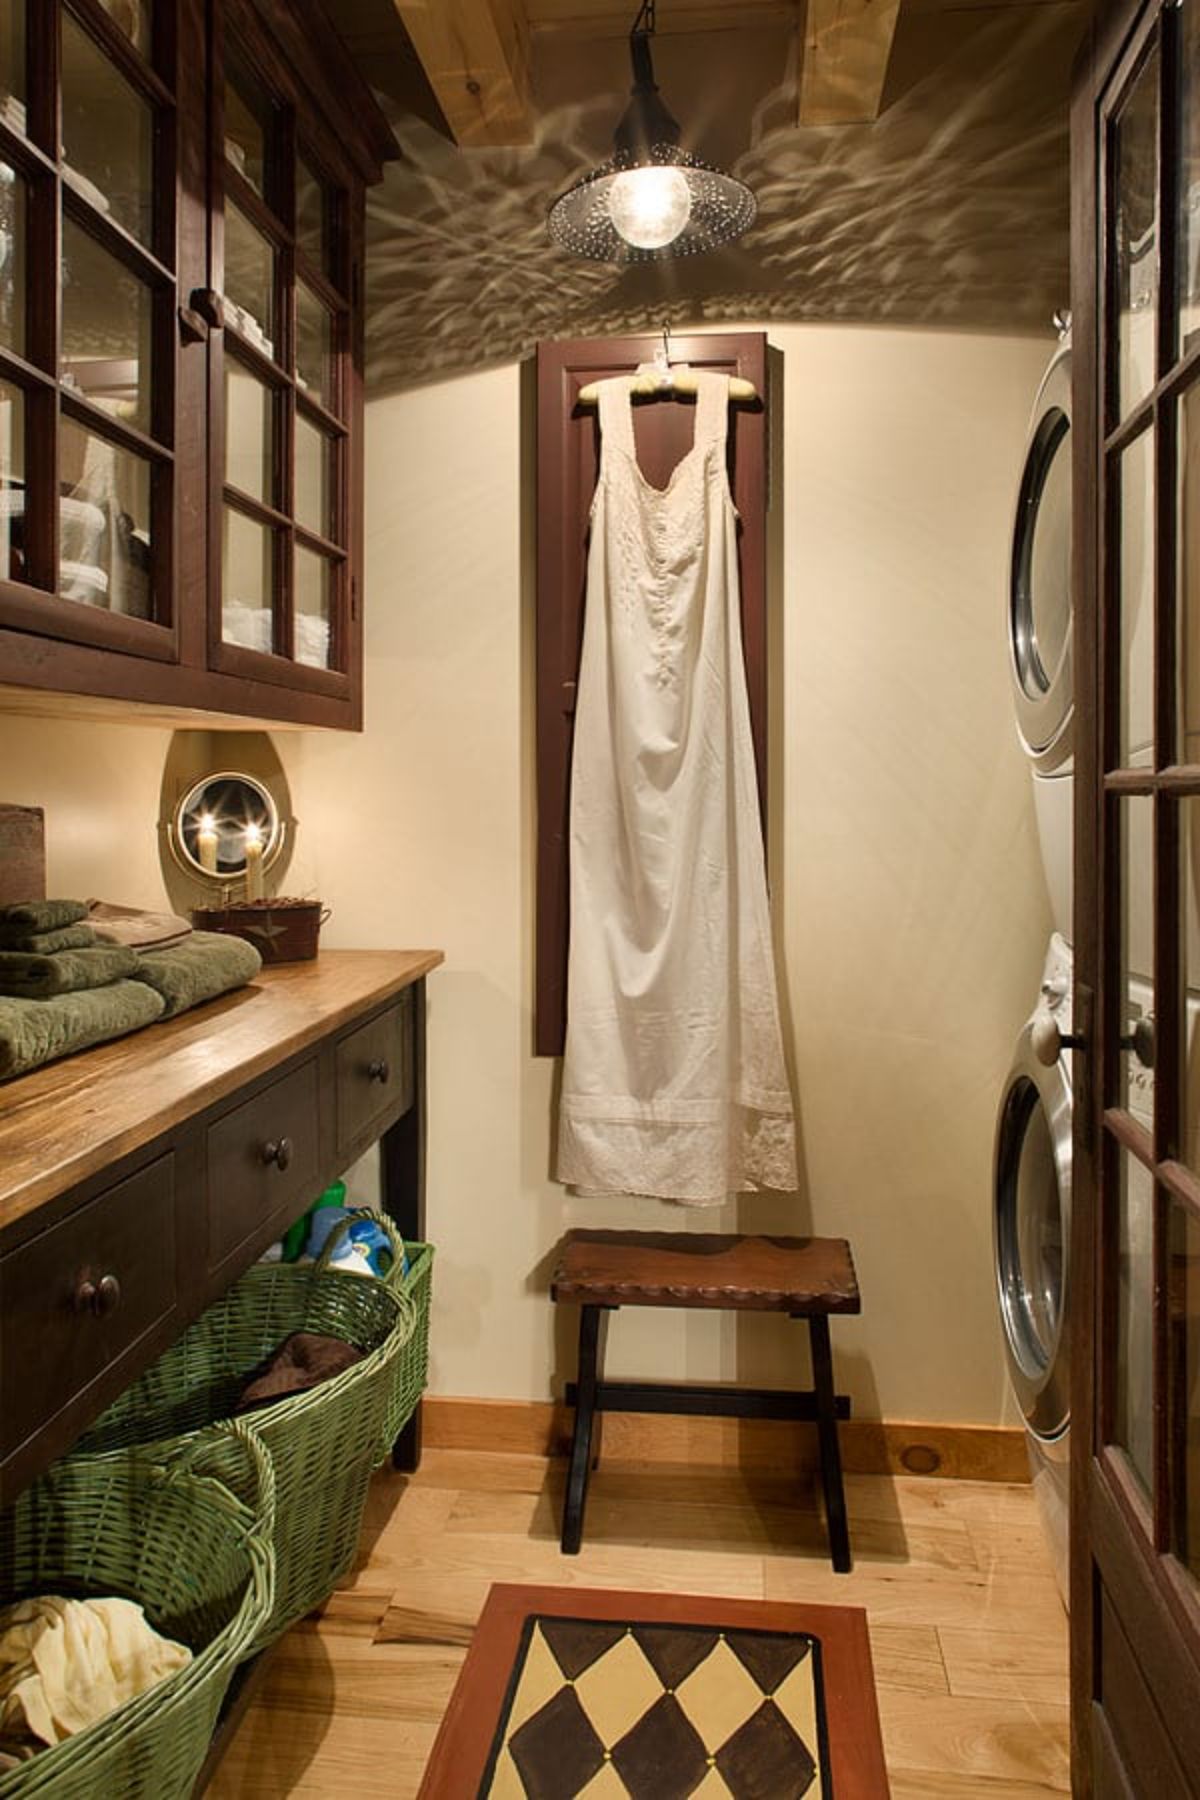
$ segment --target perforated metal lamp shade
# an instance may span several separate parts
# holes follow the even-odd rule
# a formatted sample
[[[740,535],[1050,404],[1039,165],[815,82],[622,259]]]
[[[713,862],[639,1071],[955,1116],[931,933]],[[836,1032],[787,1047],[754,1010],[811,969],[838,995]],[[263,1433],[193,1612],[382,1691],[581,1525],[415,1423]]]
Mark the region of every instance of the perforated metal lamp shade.
[[[676,258],[706,252],[740,237],[753,222],[757,211],[754,196],[742,182],[672,144],[659,144],[640,157],[625,151],[588,173],[555,201],[547,221],[552,238],[569,253],[592,260],[625,263]],[[618,232],[611,214],[612,189],[621,173],[656,165],[676,168],[686,181],[691,202],[687,220],[680,233],[664,246],[651,248],[634,245]]]
[[[630,39],[634,82],[630,101],[614,133],[614,156],[606,163],[590,171],[555,201],[547,218],[551,237],[569,253],[592,260],[625,263],[669,259],[702,253],[739,238],[754,221],[757,209],[754,196],[742,182],[679,147],[680,128],[659,97],[652,66],[650,41],[653,31],[653,4],[645,0]],[[652,169],[673,170],[686,186],[686,202],[681,189],[677,195],[683,221],[667,242],[637,242],[622,233],[614,219],[614,190],[620,191],[623,176]]]

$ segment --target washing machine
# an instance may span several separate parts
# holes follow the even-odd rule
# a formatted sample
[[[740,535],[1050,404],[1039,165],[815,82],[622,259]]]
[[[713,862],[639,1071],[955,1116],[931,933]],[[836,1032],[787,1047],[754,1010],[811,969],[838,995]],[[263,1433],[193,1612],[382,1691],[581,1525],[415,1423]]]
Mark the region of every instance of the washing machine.
[[[999,1108],[994,1146],[993,1235],[995,1277],[1010,1383],[1023,1417],[1033,1487],[1061,1592],[1066,1602],[1068,1556],[1070,1381],[1069,1336],[1069,1251],[1071,1231],[1072,1123],[1071,1053],[1065,1050],[1048,1065],[1044,1059],[1048,1023],[1069,1034],[1071,1013],[1072,959],[1069,944],[1056,932],[1049,943],[1038,1001],[1019,1036]]]

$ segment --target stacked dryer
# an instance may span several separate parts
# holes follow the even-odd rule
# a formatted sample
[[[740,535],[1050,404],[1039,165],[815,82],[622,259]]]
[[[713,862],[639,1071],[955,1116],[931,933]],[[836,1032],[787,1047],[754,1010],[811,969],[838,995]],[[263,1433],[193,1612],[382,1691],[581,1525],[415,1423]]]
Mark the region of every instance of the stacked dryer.
[[[1070,1243],[1072,1098],[1069,1051],[1044,1063],[1051,1021],[1063,1036],[1069,1032],[1072,982],[1073,726],[1074,702],[1071,647],[1071,396],[1069,319],[1060,325],[1060,345],[1043,378],[1035,401],[1016,507],[1009,580],[1008,631],[1018,733],[1031,766],[1037,824],[1054,928],[1034,1009],[1021,1032],[999,1108],[994,1159],[994,1247],[997,1288],[1012,1387],[1024,1416],[1033,1482],[1061,1588],[1066,1597],[1069,1458],[1068,1260]]]

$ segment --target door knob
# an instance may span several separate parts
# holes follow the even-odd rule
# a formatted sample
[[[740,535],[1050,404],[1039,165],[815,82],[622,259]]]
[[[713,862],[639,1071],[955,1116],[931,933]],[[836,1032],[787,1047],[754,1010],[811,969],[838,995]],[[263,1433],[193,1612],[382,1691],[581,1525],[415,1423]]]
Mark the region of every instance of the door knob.
[[[1082,1034],[1061,1032],[1056,1020],[1050,1016],[1043,1015],[1035,1020],[1031,1028],[1030,1038],[1032,1049],[1038,1061],[1047,1067],[1054,1067],[1064,1049],[1082,1049],[1086,1042]]]
[[[390,1068],[388,1060],[384,1058],[380,1058],[371,1062],[368,1066],[367,1073],[370,1080],[385,1084],[390,1080]]]
[[[1084,1047],[1085,1039],[1082,1034],[1061,1032],[1053,1017],[1043,1017],[1036,1020],[1031,1029],[1031,1043],[1035,1056],[1044,1066],[1053,1067],[1063,1049],[1079,1049]],[[1119,1037],[1119,1047],[1124,1051],[1132,1051],[1145,1068],[1153,1070],[1155,1057],[1155,1032],[1153,1015],[1148,1015],[1138,1020],[1131,1031]]]
[[[1153,1014],[1138,1019],[1129,1033],[1122,1035],[1119,1041],[1120,1048],[1125,1051],[1131,1050],[1146,1069],[1153,1069],[1155,1061],[1155,1024]]]
[[[264,1164],[273,1164],[281,1171],[288,1169],[292,1156],[292,1145],[289,1137],[283,1136],[279,1140],[266,1143],[261,1152]]]

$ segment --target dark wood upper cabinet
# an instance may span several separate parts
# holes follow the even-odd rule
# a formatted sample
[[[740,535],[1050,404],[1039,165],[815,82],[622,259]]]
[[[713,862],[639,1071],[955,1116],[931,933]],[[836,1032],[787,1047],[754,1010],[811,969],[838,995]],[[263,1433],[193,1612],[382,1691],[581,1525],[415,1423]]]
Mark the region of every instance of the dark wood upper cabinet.
[[[348,728],[361,725],[363,230],[365,192],[397,149],[386,122],[317,0],[0,0],[0,691],[39,690],[122,703]]]

